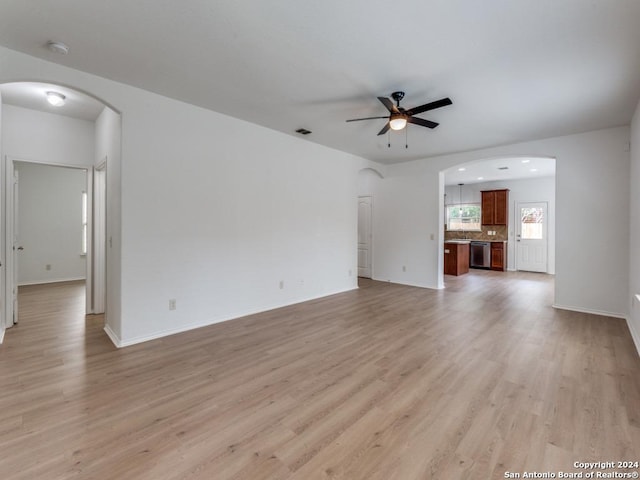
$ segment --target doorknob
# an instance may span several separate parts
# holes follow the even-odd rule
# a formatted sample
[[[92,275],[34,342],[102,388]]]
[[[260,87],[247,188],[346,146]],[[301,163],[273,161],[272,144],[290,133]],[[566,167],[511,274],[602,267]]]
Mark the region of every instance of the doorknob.
[[[24,250],[24,247],[22,246],[20,246],[16,248],[18,249],[16,250],[20,251]]]

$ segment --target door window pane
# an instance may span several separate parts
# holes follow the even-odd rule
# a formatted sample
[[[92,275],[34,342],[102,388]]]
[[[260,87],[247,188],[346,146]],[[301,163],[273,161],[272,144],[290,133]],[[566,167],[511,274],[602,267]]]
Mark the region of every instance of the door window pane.
[[[526,207],[521,209],[521,238],[524,240],[530,239],[531,240],[539,240],[543,239],[543,208],[537,207]]]

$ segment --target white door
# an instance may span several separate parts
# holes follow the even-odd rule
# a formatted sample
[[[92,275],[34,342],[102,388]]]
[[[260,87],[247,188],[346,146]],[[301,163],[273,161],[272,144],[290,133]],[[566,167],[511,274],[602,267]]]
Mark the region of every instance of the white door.
[[[362,277],[371,278],[371,263],[372,219],[372,196],[360,196],[358,199],[358,276]]]
[[[529,202],[527,203],[518,203],[516,210],[516,269],[519,270],[535,272],[547,272],[547,202]]]

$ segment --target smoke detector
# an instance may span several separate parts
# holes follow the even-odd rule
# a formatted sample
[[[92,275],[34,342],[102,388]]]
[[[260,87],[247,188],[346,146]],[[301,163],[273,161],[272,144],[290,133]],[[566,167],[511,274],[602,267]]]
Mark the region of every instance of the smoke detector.
[[[46,45],[48,49],[52,52],[63,55],[67,55],[69,51],[69,47],[65,44],[61,42],[53,41],[49,41]]]

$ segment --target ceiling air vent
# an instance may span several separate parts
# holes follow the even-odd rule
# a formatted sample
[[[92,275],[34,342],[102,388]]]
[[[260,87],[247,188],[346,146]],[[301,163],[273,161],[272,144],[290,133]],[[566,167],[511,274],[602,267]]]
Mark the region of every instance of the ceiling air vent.
[[[307,135],[313,132],[310,132],[312,131],[302,128],[300,128],[296,130],[296,134],[297,133],[304,135]]]

